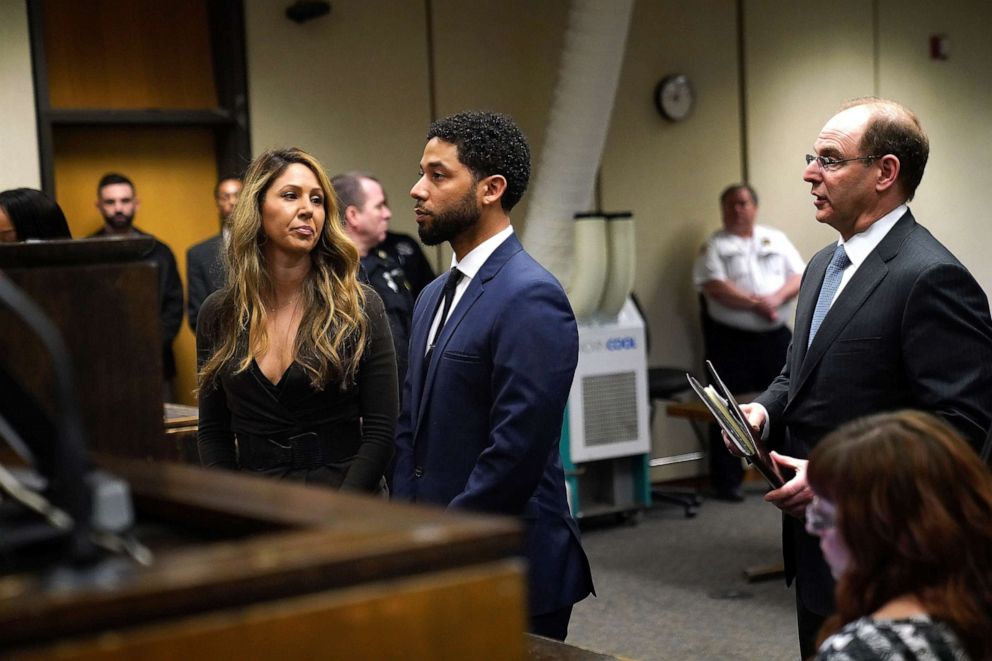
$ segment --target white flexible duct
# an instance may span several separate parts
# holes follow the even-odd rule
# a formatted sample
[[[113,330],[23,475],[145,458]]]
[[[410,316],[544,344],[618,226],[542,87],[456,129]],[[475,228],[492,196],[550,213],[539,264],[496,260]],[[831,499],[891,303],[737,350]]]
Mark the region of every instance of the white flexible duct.
[[[607,218],[608,268],[601,301],[598,307],[598,315],[608,318],[612,318],[618,315],[633,287],[635,271],[635,241],[634,222],[631,215],[618,215]]]
[[[529,252],[563,282],[570,283],[573,274],[572,263],[578,263],[581,271],[590,266],[574,258],[573,251],[573,215],[577,212],[588,211],[592,205],[596,176],[601,160],[620,74],[634,0],[573,0],[563,46],[559,74],[525,224],[524,242]],[[568,286],[570,299],[574,287]]]
[[[577,318],[582,319],[594,316],[599,308],[608,276],[607,226],[606,219],[601,215],[590,215],[574,220],[575,249],[574,260],[582,268],[576,269],[568,289],[568,297]]]

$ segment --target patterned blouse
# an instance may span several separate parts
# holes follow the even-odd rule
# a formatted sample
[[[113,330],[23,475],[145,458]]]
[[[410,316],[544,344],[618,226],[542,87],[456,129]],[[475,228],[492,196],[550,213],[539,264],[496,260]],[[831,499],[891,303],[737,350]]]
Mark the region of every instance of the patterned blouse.
[[[817,653],[816,661],[863,661],[876,660],[899,661],[968,661],[969,657],[955,634],[946,624],[932,621],[927,615],[918,615],[907,618],[890,620],[875,620],[867,616],[851,622],[825,640]]]

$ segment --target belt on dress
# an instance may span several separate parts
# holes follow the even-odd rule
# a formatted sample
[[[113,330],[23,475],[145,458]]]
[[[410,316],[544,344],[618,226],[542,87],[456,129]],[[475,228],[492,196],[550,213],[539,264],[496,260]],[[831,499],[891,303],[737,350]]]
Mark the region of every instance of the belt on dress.
[[[324,465],[341,463],[351,458],[351,453],[332,442],[330,425],[325,425],[315,430],[277,435],[263,435],[239,432],[237,434],[241,464],[245,469],[262,470],[278,467],[289,467],[295,469],[313,469]]]

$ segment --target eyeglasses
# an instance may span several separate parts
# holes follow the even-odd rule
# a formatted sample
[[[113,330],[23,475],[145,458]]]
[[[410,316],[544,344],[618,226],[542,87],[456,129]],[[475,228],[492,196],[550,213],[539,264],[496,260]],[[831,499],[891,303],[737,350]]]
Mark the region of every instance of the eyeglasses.
[[[843,159],[837,159],[829,157],[806,154],[805,158],[807,166],[816,161],[821,169],[827,171],[837,171],[843,164],[854,161],[871,161],[882,157],[878,155],[862,156]]]
[[[816,496],[814,496],[810,504],[807,506],[805,514],[806,520],[806,531],[813,535],[817,535],[822,534],[836,526],[836,511],[834,506]]]

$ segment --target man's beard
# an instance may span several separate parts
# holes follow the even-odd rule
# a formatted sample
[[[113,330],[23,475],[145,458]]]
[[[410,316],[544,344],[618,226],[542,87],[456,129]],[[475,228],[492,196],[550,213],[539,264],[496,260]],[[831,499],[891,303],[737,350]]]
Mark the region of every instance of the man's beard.
[[[114,214],[109,217],[105,216],[106,223],[115,229],[120,230],[130,228],[133,221],[133,214],[129,216],[124,214]]]
[[[471,187],[461,199],[452,207],[442,211],[430,213],[430,220],[418,225],[418,234],[420,239],[425,245],[434,246],[444,242],[449,242],[467,229],[476,224],[481,215],[475,199],[475,188]]]

